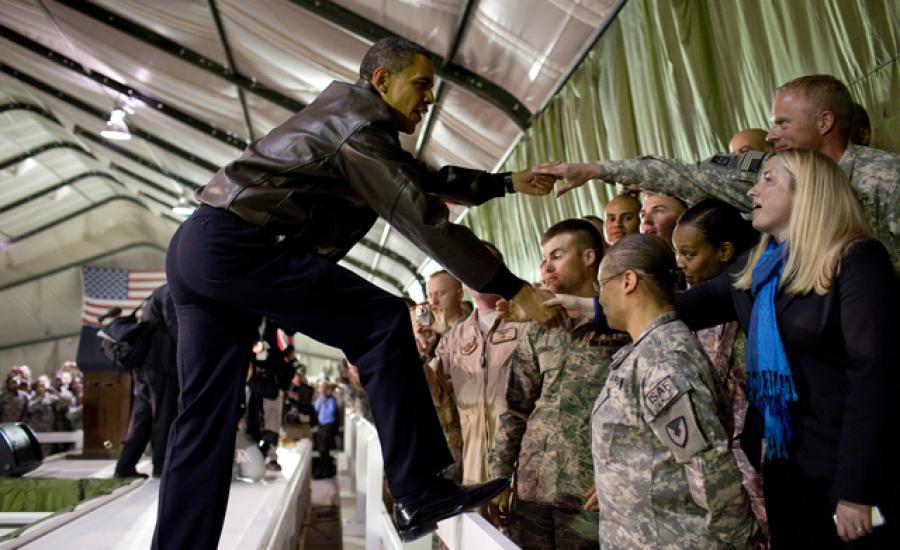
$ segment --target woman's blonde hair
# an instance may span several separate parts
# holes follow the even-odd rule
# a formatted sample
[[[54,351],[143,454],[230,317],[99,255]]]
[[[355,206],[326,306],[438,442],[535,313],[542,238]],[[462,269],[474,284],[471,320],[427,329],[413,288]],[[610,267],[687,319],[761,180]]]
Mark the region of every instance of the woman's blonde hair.
[[[839,272],[841,260],[848,248],[861,239],[872,236],[872,231],[864,216],[860,203],[848,179],[836,162],[824,154],[808,150],[790,149],[776,153],[792,178],[793,202],[788,225],[788,257],[779,285],[787,294],[802,295],[813,291],[823,296],[831,286],[832,280]],[[753,268],[765,250],[772,237],[764,232],[759,243],[752,251],[745,266],[737,276],[734,284],[737,289],[747,290],[751,288]]]

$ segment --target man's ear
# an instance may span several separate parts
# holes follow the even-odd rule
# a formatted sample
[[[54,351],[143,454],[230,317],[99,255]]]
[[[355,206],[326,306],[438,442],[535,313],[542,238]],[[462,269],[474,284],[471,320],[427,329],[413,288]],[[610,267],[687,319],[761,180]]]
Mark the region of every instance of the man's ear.
[[[830,111],[823,111],[818,115],[817,127],[820,135],[824,135],[834,130],[836,126],[836,118],[834,112]]]
[[[596,265],[597,261],[597,254],[596,250],[592,249],[587,249],[583,251],[583,257],[584,265],[587,267],[592,265]]]
[[[382,66],[378,66],[373,72],[370,81],[374,88],[383,95],[387,93],[390,78],[390,74],[386,68]]]
[[[734,255],[734,245],[730,242],[727,241],[720,245],[717,252],[718,260],[722,263],[728,263]]]

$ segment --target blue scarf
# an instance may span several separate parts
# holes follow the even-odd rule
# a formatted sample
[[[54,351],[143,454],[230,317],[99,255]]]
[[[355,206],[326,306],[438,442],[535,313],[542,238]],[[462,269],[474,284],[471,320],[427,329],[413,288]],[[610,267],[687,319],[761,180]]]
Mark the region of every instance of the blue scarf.
[[[783,272],[787,248],[785,244],[778,245],[773,239],[769,241],[768,246],[752,270],[752,282],[751,291],[754,298],[746,350],[746,361],[748,398],[756,410],[762,414],[764,425],[764,433],[767,445],[766,458],[788,458],[787,446],[792,437],[788,403],[797,400],[793,379],[777,324],[775,301],[779,282]]]

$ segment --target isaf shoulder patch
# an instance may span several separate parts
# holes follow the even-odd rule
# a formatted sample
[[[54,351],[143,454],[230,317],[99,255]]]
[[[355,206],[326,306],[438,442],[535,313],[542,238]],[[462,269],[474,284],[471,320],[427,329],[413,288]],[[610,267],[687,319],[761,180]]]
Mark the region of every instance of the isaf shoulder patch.
[[[645,404],[652,417],[655,416],[677,397],[679,392],[670,376],[666,376],[644,393]]]

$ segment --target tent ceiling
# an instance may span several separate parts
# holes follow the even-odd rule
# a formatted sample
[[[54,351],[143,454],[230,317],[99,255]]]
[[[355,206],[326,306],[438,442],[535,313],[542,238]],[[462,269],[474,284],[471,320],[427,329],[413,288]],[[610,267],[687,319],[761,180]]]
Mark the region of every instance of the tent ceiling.
[[[249,141],[260,137],[310,102],[333,80],[355,81],[360,58],[373,40],[399,34],[429,49],[438,72],[437,103],[415,136],[401,136],[404,147],[430,165],[457,164],[490,170],[495,167],[567,76],[619,5],[619,0],[255,0],[251,2],[235,0],[0,0],[0,246],[4,270],[0,284],[31,279],[123,247],[145,243],[163,247],[181,219],[171,208],[188,199],[221,166],[239,155]],[[380,221],[343,262],[346,266],[389,291],[421,297],[423,253]],[[134,138],[126,142],[111,142],[99,136],[109,112],[118,105],[132,110],[127,120]],[[77,313],[39,336],[72,333]]]

